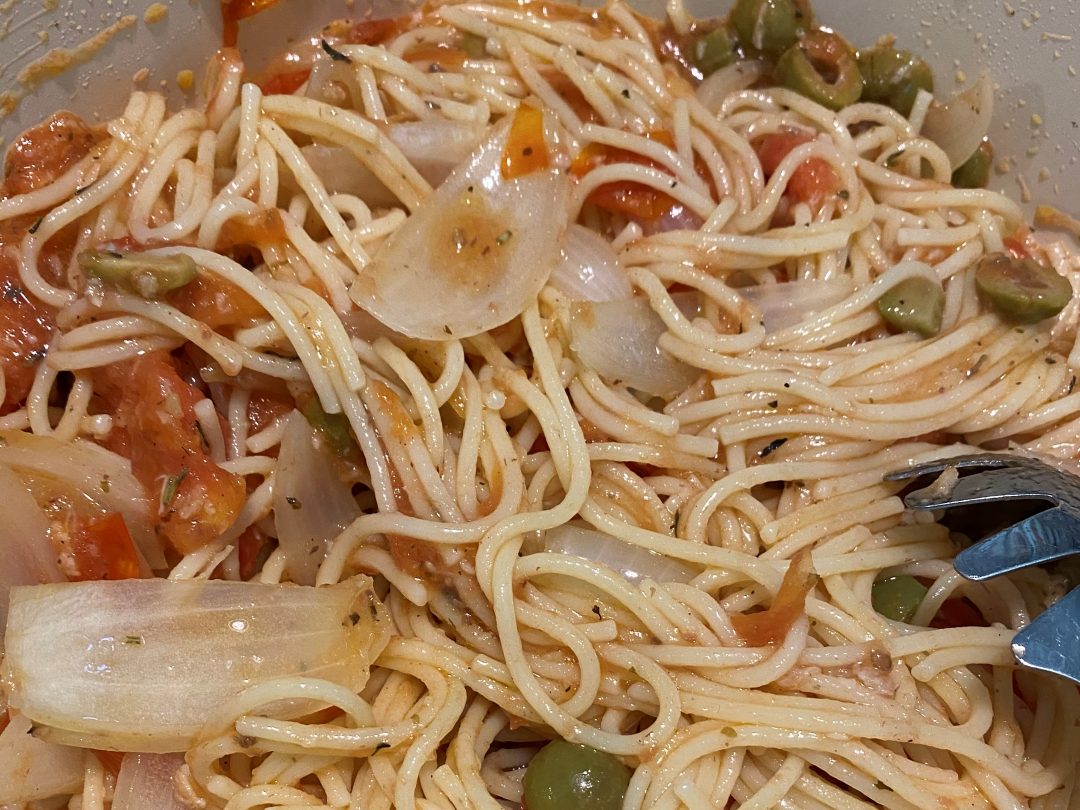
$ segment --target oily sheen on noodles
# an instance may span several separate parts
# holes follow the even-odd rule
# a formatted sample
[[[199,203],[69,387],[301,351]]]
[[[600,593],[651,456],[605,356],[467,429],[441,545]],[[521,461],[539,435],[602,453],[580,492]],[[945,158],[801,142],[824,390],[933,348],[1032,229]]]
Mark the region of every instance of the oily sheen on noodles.
[[[558,5],[445,2],[396,20],[335,24],[255,82],[231,47],[214,57],[206,104],[171,112],[157,93],[134,92],[121,115],[86,136],[86,148],[35,189],[5,183],[0,218],[14,285],[48,326],[26,373],[4,364],[0,478],[22,510],[4,544],[3,597],[14,588],[3,696],[16,718],[0,737],[0,766],[36,723],[36,768],[0,791],[0,803],[73,795],[70,806],[315,807],[413,810],[520,807],[529,764],[551,739],[586,745],[623,777],[624,808],[1072,808],[1080,795],[1080,705],[1074,685],[1015,667],[1010,638],[1065,590],[1063,577],[1038,569],[979,584],[960,579],[950,563],[967,531],[906,510],[889,470],[982,447],[1075,461],[1080,449],[1078,302],[1031,324],[1007,319],[975,287],[983,257],[1005,253],[1076,283],[1080,262],[1066,245],[1035,240],[1018,205],[998,193],[950,184],[958,157],[926,134],[956,121],[924,91],[903,113],[876,101],[828,105],[770,81],[771,61],[745,60],[704,82],[677,57],[702,29],[675,3],[666,22],[645,19],[618,1],[595,13]],[[223,609],[263,617],[265,588],[281,588],[298,638],[349,638],[377,624],[349,674],[217,628],[200,646],[198,600],[227,593]],[[66,688],[93,683],[102,703],[139,709],[85,723],[79,709],[49,704],[41,640],[64,625],[47,606],[79,604],[79,632],[109,634],[111,680],[94,682],[98,654],[64,643]],[[71,596],[61,579],[106,579],[154,575],[146,604],[173,605],[187,646],[171,648],[168,634],[109,626],[143,615],[104,582]],[[158,676],[212,697],[166,721],[144,706],[138,682]],[[80,544],[121,511],[132,562],[122,573],[108,554],[93,572]],[[326,627],[303,629],[304,610],[354,591],[371,600],[371,620],[347,607]],[[903,321],[896,301],[914,289],[938,295],[931,320]],[[174,660],[180,648],[206,665],[150,674],[146,662]],[[884,609],[882,593],[902,585],[915,595],[901,612]],[[55,569],[33,542],[60,543]]]

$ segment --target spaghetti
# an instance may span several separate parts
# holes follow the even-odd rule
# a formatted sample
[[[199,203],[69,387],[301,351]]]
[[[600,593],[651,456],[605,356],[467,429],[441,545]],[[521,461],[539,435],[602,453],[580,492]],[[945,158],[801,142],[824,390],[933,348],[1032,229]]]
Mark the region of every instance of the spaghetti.
[[[326,585],[369,573],[393,623],[391,637],[360,694],[306,675],[260,683],[208,712],[199,739],[168,767],[179,798],[192,807],[516,808],[528,764],[548,739],[563,738],[613,756],[631,770],[624,808],[1074,807],[1080,798],[1080,703],[1073,685],[1015,667],[1009,639],[1062,591],[1062,577],[1038,569],[975,584],[952,570],[959,535],[904,506],[887,470],[980,447],[1076,459],[1080,420],[1076,298],[1055,318],[1018,326],[992,311],[974,289],[980,259],[1002,251],[1034,259],[1076,284],[1080,262],[1067,246],[1036,241],[1016,204],[994,192],[950,186],[951,159],[919,132],[930,96],[921,93],[908,116],[877,102],[827,108],[742,63],[719,98],[706,98],[676,47],[698,30],[676,3],[661,25],[616,2],[595,13],[549,4],[447,2],[398,20],[338,24],[256,85],[232,48],[214,58],[206,106],[170,113],[159,95],[137,92],[101,131],[55,118],[44,132],[76,131],[46,173],[19,189],[9,168],[1,210],[6,293],[27,325],[3,355],[3,435],[32,434],[108,460],[149,504],[126,515],[128,540],[95,544],[75,504],[51,504],[51,534],[69,579],[106,578],[87,559],[132,554],[144,575]],[[930,337],[889,328],[877,306],[883,294],[913,280],[942,291],[940,325]],[[89,754],[69,807],[109,808],[117,785],[108,760]],[[875,587],[897,577],[922,587],[902,621],[876,610]],[[284,700],[306,697],[324,708],[296,719],[274,713]],[[5,442],[0,462],[32,481],[34,466]],[[58,474],[44,456],[36,475]]]

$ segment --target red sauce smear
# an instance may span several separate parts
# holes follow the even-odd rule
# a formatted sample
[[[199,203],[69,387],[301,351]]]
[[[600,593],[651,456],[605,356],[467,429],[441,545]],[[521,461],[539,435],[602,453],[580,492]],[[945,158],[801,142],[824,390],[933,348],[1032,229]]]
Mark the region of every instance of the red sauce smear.
[[[805,613],[805,599],[817,582],[817,576],[813,571],[810,553],[809,548],[796,555],[792,560],[773,603],[768,609],[754,613],[731,615],[732,624],[739,636],[750,646],[756,647],[781,643],[794,623]]]

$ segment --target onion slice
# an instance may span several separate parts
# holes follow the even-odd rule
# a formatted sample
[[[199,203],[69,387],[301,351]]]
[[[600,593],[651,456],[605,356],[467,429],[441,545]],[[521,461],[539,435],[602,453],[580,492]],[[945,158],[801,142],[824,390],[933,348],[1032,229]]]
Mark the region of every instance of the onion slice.
[[[64,581],[48,535],[49,524],[47,516],[26,489],[24,482],[7,467],[0,465],[0,503],[4,503],[3,518],[0,522],[0,627],[5,626],[8,612],[8,594],[11,587]],[[0,638],[0,654],[5,649]]]
[[[319,566],[325,557],[329,543],[361,514],[349,486],[337,474],[338,462],[330,450],[317,442],[316,434],[301,413],[295,411],[288,417],[280,445],[277,470],[273,490],[274,520],[279,544],[286,556],[288,572],[292,581],[302,585],[314,585]]]
[[[163,549],[151,525],[151,504],[142,486],[132,473],[130,461],[86,440],[78,439],[68,444],[50,436],[36,435],[12,430],[0,432],[0,464],[6,464],[24,478],[33,490],[34,479],[51,479],[51,486],[67,487],[76,498],[88,497],[103,510],[121,514],[139,551],[152,569],[163,569],[166,564]]]
[[[545,539],[545,551],[570,554],[605,565],[620,574],[624,579],[636,585],[647,579],[659,582],[672,582],[685,583],[691,581],[700,571],[690,564],[675,560],[653,551],[632,544],[603,532],[566,524],[547,531]]]
[[[718,70],[702,81],[695,91],[695,95],[704,107],[714,114],[719,111],[725,99],[731,94],[748,88],[766,76],[769,70],[769,64],[763,60],[739,60]]]
[[[568,220],[569,180],[567,174],[548,167],[509,181],[502,177],[501,164],[510,126],[509,119],[494,128],[487,140],[428,197],[384,244],[350,290],[351,299],[389,327],[408,336],[430,340],[470,337],[498,326],[517,316],[542,288],[559,258],[559,249]]]
[[[598,302],[577,302],[571,308],[571,347],[583,363],[614,384],[622,384],[655,396],[670,396],[683,390],[697,378],[699,372],[690,366],[670,356],[658,346],[659,337],[667,331],[665,325],[643,296],[625,300]]]
[[[174,777],[184,762],[183,754],[161,754],[129,753],[124,756],[117,779],[111,810],[189,810],[189,806],[181,802],[177,794]]]
[[[9,723],[0,735],[0,805],[28,802],[74,792],[82,787],[84,775],[84,751],[42,740],[34,734],[32,721],[21,714],[14,714]]]
[[[817,313],[842,301],[853,292],[852,281],[847,277],[825,280],[809,279],[739,288],[736,291],[757,308],[766,332],[775,332],[797,324]]]
[[[245,582],[140,579],[13,587],[6,635],[7,651],[2,673],[10,704],[32,720],[44,740],[100,749],[162,753],[187,750],[213,710],[246,687],[289,675],[326,679],[358,692],[367,681],[369,666],[389,641],[389,618],[366,576],[358,576],[334,586],[318,588]]]
[[[992,117],[994,92],[992,79],[988,73],[983,73],[972,86],[958,93],[946,102],[933,102],[927,112],[922,129],[922,135],[935,142],[947,155],[954,170],[970,158],[988,132]]]
[[[552,272],[550,284],[574,300],[606,301],[632,298],[632,286],[609,242],[603,237],[591,229],[577,224],[571,224],[567,229],[562,247],[562,259]]]

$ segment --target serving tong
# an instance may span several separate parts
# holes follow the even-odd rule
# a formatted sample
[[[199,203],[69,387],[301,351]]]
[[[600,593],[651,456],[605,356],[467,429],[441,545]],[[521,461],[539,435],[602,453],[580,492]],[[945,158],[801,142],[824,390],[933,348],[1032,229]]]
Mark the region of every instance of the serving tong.
[[[954,561],[955,570],[967,579],[979,581],[1080,553],[1080,478],[1032,458],[1003,454],[975,454],[942,459],[890,472],[884,478],[891,481],[912,480],[941,473],[954,467],[961,475],[952,486],[939,483],[909,492],[903,500],[910,509],[931,510],[971,507],[1002,510],[1005,504],[1024,501],[1037,508],[1042,501],[1047,507],[991,534],[958,554]],[[1080,587],[1073,589],[1014,636],[1011,649],[1019,664],[1056,674],[1080,683]]]

